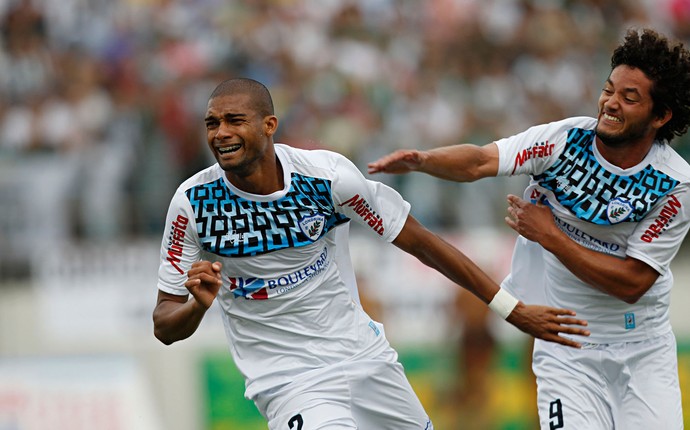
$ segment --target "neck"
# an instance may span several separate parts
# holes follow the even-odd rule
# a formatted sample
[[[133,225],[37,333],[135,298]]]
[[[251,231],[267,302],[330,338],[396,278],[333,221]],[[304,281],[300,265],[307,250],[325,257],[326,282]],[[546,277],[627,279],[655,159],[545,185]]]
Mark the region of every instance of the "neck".
[[[283,172],[282,166],[276,155],[270,162],[259,165],[250,172],[236,172],[226,171],[226,176],[231,183],[237,188],[248,193],[258,195],[268,195],[284,189]]]
[[[654,140],[650,140],[645,142],[639,142],[635,143],[631,142],[623,145],[609,145],[605,143],[597,136],[595,143],[599,152],[606,161],[622,169],[627,169],[635,166],[644,160],[654,144]]]

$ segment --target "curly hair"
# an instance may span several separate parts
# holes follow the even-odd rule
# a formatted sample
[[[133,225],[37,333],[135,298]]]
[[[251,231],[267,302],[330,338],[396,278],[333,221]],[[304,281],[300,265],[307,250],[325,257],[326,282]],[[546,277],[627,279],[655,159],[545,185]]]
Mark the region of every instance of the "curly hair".
[[[663,116],[666,110],[671,109],[672,117],[657,133],[657,139],[671,141],[674,136],[681,136],[687,132],[690,121],[690,54],[682,43],[669,41],[666,37],[650,29],[635,30],[631,28],[626,34],[623,43],[615,49],[611,58],[611,68],[613,69],[620,65],[626,65],[640,69],[652,82],[651,95],[653,103],[653,113],[659,117]]]

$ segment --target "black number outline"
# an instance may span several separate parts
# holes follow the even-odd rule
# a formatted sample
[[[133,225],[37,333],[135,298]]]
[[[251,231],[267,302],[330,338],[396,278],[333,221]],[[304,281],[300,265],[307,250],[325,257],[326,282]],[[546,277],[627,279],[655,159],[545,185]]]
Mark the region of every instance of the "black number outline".
[[[562,404],[560,399],[556,399],[550,403],[549,410],[549,419],[550,417],[549,426],[550,430],[560,429],[564,427]]]
[[[301,414],[298,414],[294,416],[288,421],[288,425],[291,430],[292,428],[293,430],[295,422],[297,424],[297,428],[294,430],[302,430],[303,425],[304,423]]]

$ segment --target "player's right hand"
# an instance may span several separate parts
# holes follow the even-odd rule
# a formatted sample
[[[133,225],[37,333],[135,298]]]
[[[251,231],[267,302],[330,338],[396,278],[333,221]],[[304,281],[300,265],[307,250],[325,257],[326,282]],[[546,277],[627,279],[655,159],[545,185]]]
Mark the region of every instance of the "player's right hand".
[[[203,306],[207,309],[212,305],[213,301],[217,295],[222,284],[221,272],[222,264],[219,262],[199,261],[194,263],[188,272],[188,279],[185,283],[185,286],[199,304]]]
[[[561,336],[561,333],[574,335],[589,336],[591,332],[583,327],[587,327],[587,321],[575,318],[575,312],[567,309],[560,309],[539,305],[529,305],[519,302],[517,306],[513,310],[506,320],[524,332],[529,334],[537,338],[571,347],[580,348],[581,344],[569,338]]]
[[[398,150],[396,151],[368,164],[368,174],[378,173],[401,174],[415,171],[421,166],[423,155],[421,151],[415,150]]]

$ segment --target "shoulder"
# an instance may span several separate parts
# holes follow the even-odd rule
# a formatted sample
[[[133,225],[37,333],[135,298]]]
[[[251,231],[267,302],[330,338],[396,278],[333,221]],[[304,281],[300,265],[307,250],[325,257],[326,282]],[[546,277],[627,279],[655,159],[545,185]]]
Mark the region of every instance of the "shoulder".
[[[276,151],[281,161],[290,165],[290,170],[303,174],[311,176],[318,176],[328,178],[333,178],[343,168],[350,166],[355,166],[346,157],[333,151],[320,149],[304,149],[296,148],[283,144],[275,143]]]
[[[180,184],[176,191],[178,193],[184,193],[190,189],[198,186],[207,184],[216,181],[222,177],[223,171],[217,163],[214,164],[198,172]]]
[[[564,132],[569,132],[574,129],[587,130],[594,130],[596,127],[597,119],[590,117],[581,116],[577,117],[571,117],[556,121],[544,124],[539,126],[555,133]]]
[[[597,119],[592,117],[586,116],[578,116],[574,117],[567,118],[561,121],[562,123],[569,124],[576,128],[593,129],[595,128],[598,121]]]
[[[559,138],[564,141],[570,133],[574,130],[591,131],[596,127],[597,119],[590,117],[572,117],[532,126],[520,133],[510,137],[501,140],[505,141],[516,140],[526,140],[528,143],[532,141],[547,140],[551,141]]]
[[[690,183],[690,164],[673,148],[667,143],[657,143],[657,149],[658,153],[656,158],[657,168],[667,171],[668,174],[678,181],[686,183]]]

